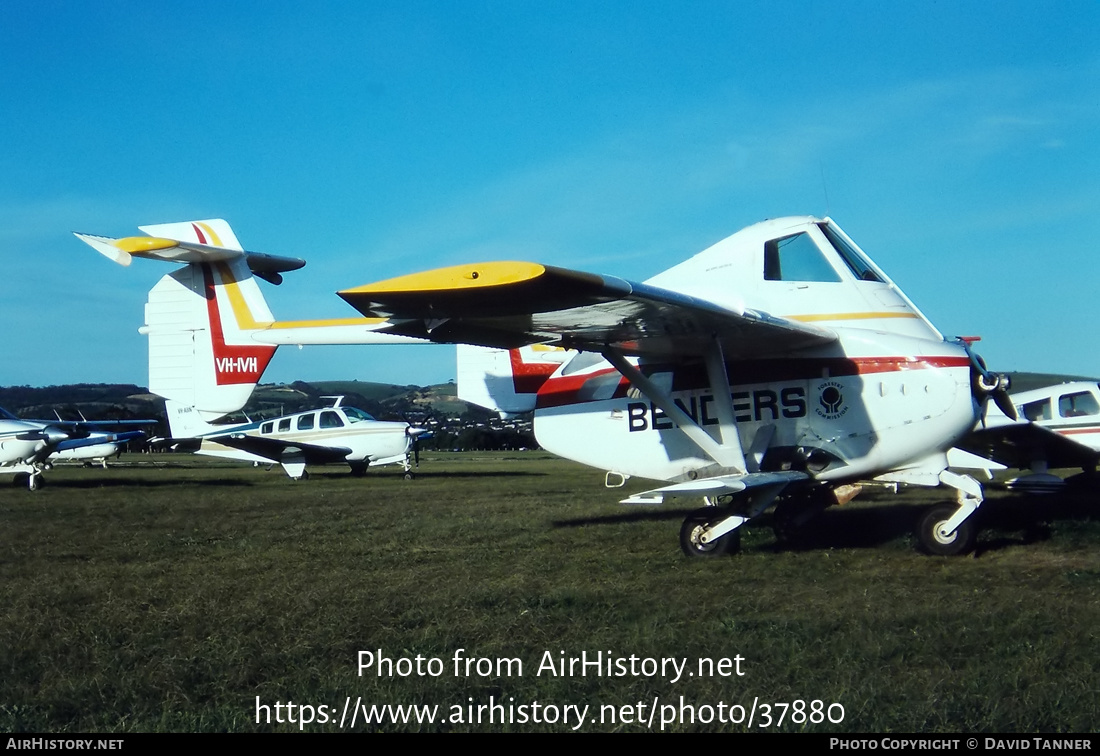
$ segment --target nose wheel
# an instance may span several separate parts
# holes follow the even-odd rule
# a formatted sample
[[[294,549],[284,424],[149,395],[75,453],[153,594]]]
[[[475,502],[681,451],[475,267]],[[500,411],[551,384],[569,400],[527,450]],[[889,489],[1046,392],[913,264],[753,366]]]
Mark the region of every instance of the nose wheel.
[[[943,504],[935,506],[928,510],[918,523],[916,535],[921,549],[930,555],[945,556],[965,555],[974,549],[978,531],[970,517],[953,529],[948,529],[948,523],[958,510],[958,506],[953,504]]]

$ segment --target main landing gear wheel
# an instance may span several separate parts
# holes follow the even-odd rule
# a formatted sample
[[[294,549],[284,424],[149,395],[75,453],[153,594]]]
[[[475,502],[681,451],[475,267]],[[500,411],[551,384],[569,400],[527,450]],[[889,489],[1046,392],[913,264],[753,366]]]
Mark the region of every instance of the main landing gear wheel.
[[[950,533],[944,533],[943,525],[954,515],[958,508],[955,504],[942,504],[930,508],[919,522],[916,533],[921,549],[929,554],[943,556],[954,556],[966,554],[972,550],[976,542],[977,532],[971,516]]]
[[[798,507],[791,503],[784,502],[777,505],[772,512],[772,528],[777,547],[796,549],[802,546],[807,537],[805,522],[800,522]]]
[[[725,518],[729,513],[714,507],[705,507],[691,513],[684,521],[680,533],[680,544],[683,551],[688,557],[711,557],[740,552],[740,529],[736,529],[721,537],[708,543],[701,542],[700,536],[707,527],[715,522]]]

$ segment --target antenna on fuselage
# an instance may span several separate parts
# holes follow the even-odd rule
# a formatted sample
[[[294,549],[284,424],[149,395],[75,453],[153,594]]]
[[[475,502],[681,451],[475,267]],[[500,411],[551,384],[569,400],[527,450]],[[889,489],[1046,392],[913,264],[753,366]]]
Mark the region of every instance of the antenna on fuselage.
[[[826,205],[826,211],[824,217],[831,217],[831,206],[829,200],[823,162],[819,161],[819,166]]]

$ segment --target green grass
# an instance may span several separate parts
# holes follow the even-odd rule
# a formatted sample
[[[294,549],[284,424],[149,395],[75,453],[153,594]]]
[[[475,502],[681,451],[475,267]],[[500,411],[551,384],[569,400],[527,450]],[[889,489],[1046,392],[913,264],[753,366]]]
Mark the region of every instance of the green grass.
[[[130,464],[109,470],[55,469],[42,492],[0,491],[0,731],[238,731],[298,729],[296,725],[256,724],[255,703],[325,704],[339,711],[348,698],[367,704],[438,704],[444,716],[454,704],[498,702],[591,705],[586,730],[642,730],[644,724],[599,723],[599,706],[646,703],[742,704],[815,699],[844,705],[843,723],[773,727],[841,732],[1090,731],[1097,728],[1096,664],[1100,621],[1100,526],[1087,499],[1025,500],[992,492],[976,556],[950,559],[924,557],[913,550],[909,532],[920,511],[943,492],[872,493],[822,516],[806,549],[777,552],[766,518],[746,531],[740,556],[688,561],[677,548],[679,523],[694,501],[646,510],[617,505],[624,492],[604,490],[601,473],[540,454],[444,454],[424,459],[421,477],[408,483],[391,467],[354,479],[338,467],[315,469],[309,482],[293,483],[279,472],[176,456],[123,458]],[[546,651],[689,659],[743,656],[744,676],[686,678],[535,675]],[[357,675],[357,653],[380,650],[391,658],[423,656],[443,660],[440,677]],[[522,659],[523,676],[455,677],[450,660],[458,648],[471,657]],[[561,731],[569,725],[540,723],[363,726],[355,729]],[[739,731],[745,725],[675,723],[667,729]],[[309,731],[336,731],[333,722],[306,726]]]

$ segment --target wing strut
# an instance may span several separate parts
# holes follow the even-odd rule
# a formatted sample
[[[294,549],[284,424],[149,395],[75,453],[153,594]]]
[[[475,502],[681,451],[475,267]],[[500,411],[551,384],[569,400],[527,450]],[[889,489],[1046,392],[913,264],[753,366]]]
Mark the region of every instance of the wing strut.
[[[718,406],[721,441],[717,441],[673,401],[668,393],[664,392],[623,356],[621,352],[610,346],[605,347],[603,355],[623,376],[655,405],[661,409],[703,452],[721,466],[727,468],[734,474],[743,475],[747,473],[746,462],[734,420],[732,404],[721,348],[715,338],[707,352],[707,367],[713,395]]]
[[[734,411],[725,359],[721,344],[717,337],[712,337],[711,343],[706,351],[705,360],[712,393],[718,413],[719,426],[719,438],[721,445],[733,454],[734,466],[739,472],[748,470],[734,416]]]

